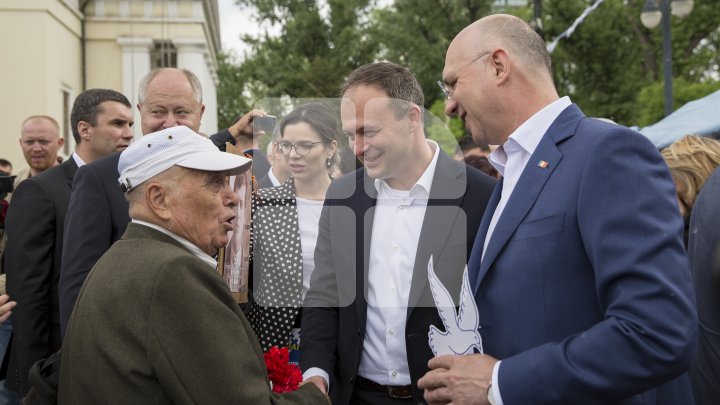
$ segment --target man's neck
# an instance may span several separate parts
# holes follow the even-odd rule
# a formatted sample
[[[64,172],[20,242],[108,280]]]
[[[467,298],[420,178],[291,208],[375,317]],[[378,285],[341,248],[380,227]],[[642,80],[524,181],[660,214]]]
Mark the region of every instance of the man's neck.
[[[54,164],[48,167],[44,170],[40,171],[35,169],[31,167],[30,170],[30,177],[32,177],[40,174],[52,167],[59,165],[59,163],[57,160],[57,158],[56,158],[54,159],[53,160]]]
[[[424,144],[418,151],[418,157],[409,164],[403,172],[402,177],[391,178],[386,180],[387,184],[394,189],[407,191],[411,189],[417,182],[431,163],[433,159],[435,151],[432,145],[423,139]]]
[[[90,147],[86,143],[82,142],[77,146],[75,151],[85,164],[88,164],[100,158],[102,156],[97,156],[97,154],[93,153]]]

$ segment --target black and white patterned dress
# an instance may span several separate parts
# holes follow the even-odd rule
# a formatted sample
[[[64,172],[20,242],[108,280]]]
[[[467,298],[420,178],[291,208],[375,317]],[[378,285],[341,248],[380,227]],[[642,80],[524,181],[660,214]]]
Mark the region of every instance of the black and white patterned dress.
[[[253,264],[251,271],[253,279],[253,301],[248,312],[248,319],[264,351],[273,346],[285,347],[289,344],[290,334],[302,304],[302,291],[303,269],[297,205],[293,177],[280,186],[260,189],[253,200],[252,232]]]

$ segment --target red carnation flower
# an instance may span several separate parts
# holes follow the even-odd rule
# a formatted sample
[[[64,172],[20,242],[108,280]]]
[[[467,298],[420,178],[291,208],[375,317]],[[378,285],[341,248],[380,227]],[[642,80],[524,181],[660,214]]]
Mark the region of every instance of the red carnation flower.
[[[272,390],[277,393],[290,392],[296,390],[302,380],[302,375],[300,370],[295,364],[289,364],[289,352],[287,347],[280,348],[273,346],[264,354],[264,358],[269,378],[272,383]]]

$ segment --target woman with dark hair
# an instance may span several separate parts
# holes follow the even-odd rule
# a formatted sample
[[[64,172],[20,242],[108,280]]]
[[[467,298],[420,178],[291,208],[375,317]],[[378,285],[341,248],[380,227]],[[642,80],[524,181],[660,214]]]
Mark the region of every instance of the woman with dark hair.
[[[331,175],[337,160],[337,138],[341,130],[336,114],[324,104],[314,102],[300,105],[280,122],[280,138],[277,144],[291,171],[291,177],[280,186],[260,189],[254,199],[253,214],[253,300],[247,316],[265,352],[272,346],[290,346],[293,329],[299,327],[300,311],[304,295],[308,288],[311,274],[314,269],[313,256],[318,233],[319,220],[326,192],[332,180]],[[292,341],[293,348],[299,342]]]

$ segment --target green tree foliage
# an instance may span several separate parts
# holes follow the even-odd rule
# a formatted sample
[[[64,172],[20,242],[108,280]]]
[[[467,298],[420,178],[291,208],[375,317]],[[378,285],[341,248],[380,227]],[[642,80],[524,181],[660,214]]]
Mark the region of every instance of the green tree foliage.
[[[336,97],[339,85],[347,74],[360,65],[384,59],[405,65],[415,74],[425,93],[425,108],[432,108],[441,119],[442,95],[435,82],[441,77],[446,49],[453,37],[468,24],[492,12],[511,12],[529,21],[532,11],[529,1],[528,7],[504,10],[491,9],[492,0],[396,0],[379,9],[375,0],[236,0],[239,6],[254,8],[257,21],[279,27],[279,35],[262,34],[244,39],[252,49],[240,66],[221,66],[219,99],[221,120],[239,113],[241,109],[266,97]],[[662,117],[662,37],[660,28],[649,30],[641,25],[639,15],[645,0],[605,0],[575,31],[570,38],[561,40],[552,55],[555,80],[561,95],[570,95],[590,116],[607,117],[628,125],[645,125]],[[683,19],[672,17],[674,88],[677,108],[691,97],[705,95],[718,87],[720,58],[720,0],[695,0],[693,12]],[[594,0],[543,0],[544,39],[548,42],[566,29]],[[446,121],[457,138],[464,132],[460,122]]]
[[[249,110],[250,108],[247,102],[247,98],[243,95],[246,82],[240,66],[236,63],[232,57],[221,52],[218,57],[218,77],[220,84],[217,89],[218,115],[218,128],[226,128],[233,124],[238,116]]]
[[[256,99],[285,96],[294,97],[336,97],[339,85],[347,74],[358,66],[373,60],[376,46],[374,40],[366,35],[367,16],[372,6],[372,0],[330,0],[323,4],[327,5],[326,13],[322,13],[318,2],[313,0],[236,0],[239,5],[257,9],[256,20],[280,26],[280,34],[274,37],[266,32],[257,37],[245,36],[243,40],[251,46],[250,56],[242,64],[245,79],[259,84],[249,92]]]
[[[569,95],[589,116],[606,117],[627,125],[651,123],[663,116],[663,93],[652,90],[662,88],[662,39],[660,27],[650,30],[641,25],[639,16],[645,0],[605,0],[577,29],[570,38],[561,41],[552,56],[556,83],[561,94]],[[711,89],[718,80],[717,74],[718,56],[717,52],[720,3],[715,0],[695,0],[695,7],[692,13],[684,19],[672,17],[674,86],[678,108],[687,99],[682,94],[708,94],[700,89]],[[546,40],[553,38],[569,27],[577,16],[596,0],[544,0],[543,7]],[[683,86],[694,85],[693,89],[686,91]],[[698,81],[706,84],[697,86]]]

